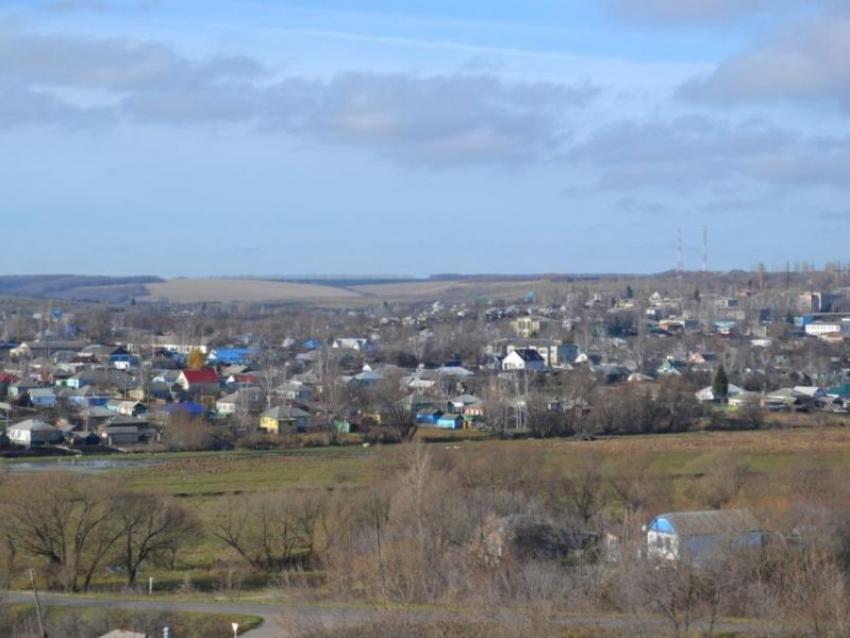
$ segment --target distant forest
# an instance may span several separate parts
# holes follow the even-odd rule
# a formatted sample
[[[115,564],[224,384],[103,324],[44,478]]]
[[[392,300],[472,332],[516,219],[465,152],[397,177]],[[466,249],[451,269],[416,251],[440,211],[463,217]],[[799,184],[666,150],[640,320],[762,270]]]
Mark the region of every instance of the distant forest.
[[[0,295],[33,298],[45,298],[97,302],[124,302],[138,296],[147,295],[146,285],[164,282],[161,278],[153,276],[116,277],[102,276],[61,275],[20,275],[0,276]]]

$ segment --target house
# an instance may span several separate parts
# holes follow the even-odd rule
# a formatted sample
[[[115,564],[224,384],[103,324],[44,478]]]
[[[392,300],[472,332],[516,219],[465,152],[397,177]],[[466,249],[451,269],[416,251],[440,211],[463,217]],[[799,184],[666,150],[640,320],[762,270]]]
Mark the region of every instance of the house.
[[[106,445],[111,446],[115,446],[133,444],[139,443],[141,439],[141,428],[142,424],[134,422],[134,420],[123,417],[118,417],[104,423],[98,427],[98,433],[102,442]]]
[[[76,353],[83,349],[87,344],[81,341],[68,341],[62,340],[48,339],[45,340],[25,342],[12,349],[10,353],[13,358],[28,358],[49,357],[57,353],[63,352]]]
[[[436,428],[456,430],[465,428],[465,423],[463,417],[460,415],[448,414],[444,414],[439,417],[435,424]]]
[[[76,405],[85,407],[98,406],[105,406],[109,399],[108,397],[103,395],[97,391],[94,387],[89,385],[81,388],[72,390],[67,396],[69,402]]]
[[[209,369],[187,370],[180,371],[177,376],[175,384],[181,387],[186,393],[197,394],[214,395],[220,391],[221,383],[219,376],[214,370]]]
[[[483,417],[485,414],[485,405],[483,401],[477,403],[467,404],[464,409],[464,416],[473,419]]]
[[[15,399],[22,396],[30,391],[42,387],[38,382],[31,380],[23,379],[21,380],[15,381],[9,384],[7,391],[7,396],[11,399]]]
[[[510,323],[517,337],[524,338],[529,338],[536,337],[548,328],[550,323],[548,319],[539,317],[519,317]]]
[[[459,378],[463,378],[471,376],[475,374],[470,370],[456,363],[448,363],[436,369],[437,373],[442,376],[451,376]]]
[[[33,388],[28,391],[28,396],[33,407],[48,409],[55,407],[57,403],[57,398],[52,389],[48,388]]]
[[[292,433],[306,429],[309,422],[309,413],[298,408],[287,406],[278,406],[263,413],[260,417],[259,428],[271,434]]]
[[[428,411],[434,411],[440,406],[440,402],[431,396],[419,393],[414,393],[403,398],[400,402],[403,408],[413,412]]]
[[[156,350],[172,352],[187,355],[195,349],[205,355],[209,352],[209,339],[205,337],[198,340],[194,340],[179,336],[173,333],[163,335],[159,335],[153,336],[151,344],[146,344],[142,343],[138,345],[151,345]]]
[[[359,338],[335,338],[332,343],[332,348],[337,349],[344,349],[358,352],[369,353],[373,351],[373,347],[369,339]]]
[[[476,396],[468,394],[464,394],[451,399],[448,404],[449,411],[456,414],[466,414],[466,410],[469,405],[481,404],[481,399]]]
[[[364,388],[372,387],[380,383],[384,378],[380,372],[369,370],[364,370],[364,371],[352,377],[349,383],[349,387]]]
[[[209,363],[224,365],[244,365],[250,362],[252,358],[259,354],[257,350],[246,348],[216,348],[211,351],[207,359]]]
[[[227,377],[225,381],[227,388],[232,390],[235,389],[244,388],[254,386],[255,388],[258,384],[256,376],[252,374],[242,373],[235,374],[232,374]]]
[[[432,426],[436,426],[438,422],[443,415],[443,412],[439,410],[419,410],[416,415],[416,423],[421,425]]]
[[[135,401],[126,401],[115,399],[108,401],[104,407],[111,412],[124,416],[136,417],[146,413],[148,408],[142,403]]]
[[[716,397],[711,385],[700,390],[695,393],[696,399],[701,402],[708,402],[718,400],[724,397]],[[736,385],[730,383],[728,384],[727,399],[744,392],[744,389]]]
[[[507,354],[518,349],[530,349],[536,351],[543,357],[546,367],[562,367],[568,365],[573,362],[580,353],[579,347],[574,344],[566,344],[550,339],[535,339],[530,338],[524,339],[506,340],[504,353]]]
[[[62,431],[53,426],[36,419],[32,419],[15,424],[9,427],[7,433],[9,440],[15,444],[28,447],[61,443],[65,439]]]
[[[517,349],[506,355],[502,361],[502,370],[509,371],[537,371],[545,369],[546,365],[542,356],[534,350],[528,349]]]
[[[186,401],[169,404],[159,409],[159,414],[167,418],[183,416],[190,417],[199,417],[205,414],[206,410],[202,405],[191,401]]]
[[[833,322],[815,321],[804,326],[805,334],[812,336],[821,337],[832,334],[841,334],[847,330],[842,322]]]
[[[80,416],[83,421],[83,426],[85,431],[96,430],[99,425],[107,421],[115,416],[115,413],[101,406],[90,406],[92,407],[87,407],[80,412]]]
[[[216,401],[216,412],[218,416],[223,417],[229,416],[241,412],[252,412],[256,413],[265,404],[265,398],[259,388],[249,388],[243,388],[221,398]]]
[[[645,527],[647,556],[665,560],[680,560],[697,563],[721,557],[724,552],[732,550],[744,550],[763,546],[767,537],[759,523],[748,510],[715,510],[668,513],[657,516]]]

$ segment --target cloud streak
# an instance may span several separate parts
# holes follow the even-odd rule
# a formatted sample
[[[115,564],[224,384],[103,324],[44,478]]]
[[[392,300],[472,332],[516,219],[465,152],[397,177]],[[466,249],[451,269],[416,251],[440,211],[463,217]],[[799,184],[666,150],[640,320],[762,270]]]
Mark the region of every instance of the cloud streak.
[[[133,40],[99,40],[23,33],[8,29],[0,30],[0,82],[15,98],[11,106],[0,111],[0,125],[48,123],[103,117],[105,122],[126,120],[180,126],[204,124],[250,123],[267,130],[277,130],[318,143],[374,148],[379,154],[407,162],[432,165],[530,163],[554,153],[569,133],[569,112],[585,107],[600,91],[587,81],[573,84],[507,81],[488,74],[423,75],[357,72],[342,73],[323,81],[298,76],[280,77],[251,57],[235,56],[191,60],[166,46]],[[79,91],[97,94],[100,103],[96,108],[69,97]],[[25,118],[28,102],[33,107]]]
[[[678,191],[698,189],[742,179],[778,186],[827,186],[845,189],[850,187],[850,139],[839,137],[809,137],[753,121],[735,124],[705,116],[685,116],[669,120],[645,122],[626,120],[603,126],[569,153],[568,159],[595,167],[601,174],[598,185],[603,188],[626,190],[656,187]]]

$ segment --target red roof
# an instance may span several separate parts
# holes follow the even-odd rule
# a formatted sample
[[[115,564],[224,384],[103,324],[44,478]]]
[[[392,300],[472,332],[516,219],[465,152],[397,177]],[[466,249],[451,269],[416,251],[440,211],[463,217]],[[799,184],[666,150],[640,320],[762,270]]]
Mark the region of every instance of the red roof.
[[[214,370],[206,369],[201,369],[199,370],[184,370],[183,374],[189,384],[219,384],[220,380],[217,374]]]
[[[0,374],[0,384],[10,384],[14,383],[17,379],[13,375],[9,374]]]
[[[234,374],[232,376],[235,383],[252,384],[256,382],[255,376],[251,374]]]

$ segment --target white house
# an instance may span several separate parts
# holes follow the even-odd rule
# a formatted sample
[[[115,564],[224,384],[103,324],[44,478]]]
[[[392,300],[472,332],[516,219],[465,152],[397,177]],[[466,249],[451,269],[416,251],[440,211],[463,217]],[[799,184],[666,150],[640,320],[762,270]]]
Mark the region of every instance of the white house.
[[[505,346],[505,352],[509,353],[515,350],[522,349],[529,349],[537,352],[543,357],[546,367],[558,367],[567,365],[575,360],[580,353],[578,346],[573,344],[564,344],[552,339],[517,339],[515,340],[508,340]]]
[[[369,339],[361,338],[337,338],[333,340],[332,348],[337,349],[344,349],[367,353],[372,351],[373,347]]]
[[[759,523],[748,510],[717,510],[668,513],[657,516],[644,529],[646,536],[646,554],[650,557],[666,560],[682,560],[696,563],[717,557],[730,550],[741,550],[760,547],[764,544],[766,536]]]
[[[36,419],[32,419],[18,423],[9,427],[7,434],[11,442],[15,444],[29,447],[35,445],[42,445],[62,442],[65,439],[63,433],[57,428],[41,421]]]
[[[517,349],[506,355],[502,361],[502,370],[509,371],[535,371],[542,370],[546,368],[545,360],[537,351],[529,349]]]
[[[713,401],[721,397],[716,397],[711,385],[696,392],[695,395],[698,401],[704,402]],[[744,392],[744,389],[736,385],[730,383],[728,386],[727,399]]]
[[[829,334],[841,333],[844,329],[841,322],[817,322],[817,321],[806,325],[805,330],[806,334],[819,337]]]

